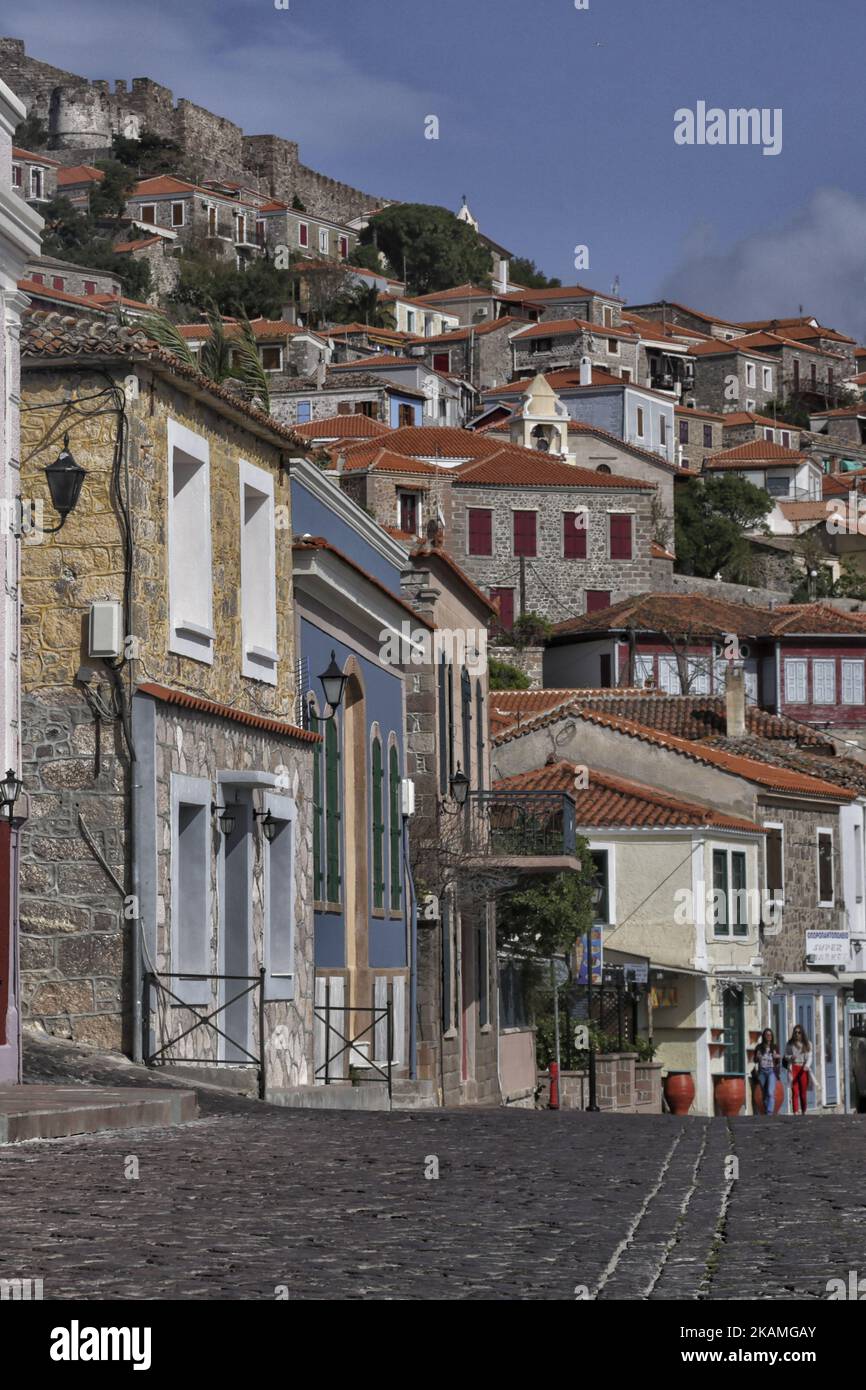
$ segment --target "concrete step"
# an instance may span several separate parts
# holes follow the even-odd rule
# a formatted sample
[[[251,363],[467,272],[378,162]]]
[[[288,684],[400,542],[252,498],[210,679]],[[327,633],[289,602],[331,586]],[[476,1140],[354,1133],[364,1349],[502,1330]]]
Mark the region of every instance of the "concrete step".
[[[438,1107],[438,1096],[434,1083],[429,1081],[414,1081],[404,1078],[395,1078],[392,1087],[393,1104],[389,1105],[387,1085],[368,1079],[354,1083],[343,1081],[267,1092],[267,1099],[269,1103],[290,1107],[334,1110],[373,1111],[430,1109]]]
[[[114,1088],[48,1085],[0,1086],[0,1144],[18,1143],[27,1140],[61,1138],[100,1131],[172,1126],[193,1120],[198,1112],[196,1097],[192,1091],[160,1089],[144,1087]]]
[[[254,1065],[240,1064],[218,1064],[185,1065],[181,1062],[162,1065],[158,1064],[152,1068],[155,1075],[164,1074],[168,1079],[188,1081],[199,1085],[211,1087],[254,1098],[258,1097],[258,1070]]]

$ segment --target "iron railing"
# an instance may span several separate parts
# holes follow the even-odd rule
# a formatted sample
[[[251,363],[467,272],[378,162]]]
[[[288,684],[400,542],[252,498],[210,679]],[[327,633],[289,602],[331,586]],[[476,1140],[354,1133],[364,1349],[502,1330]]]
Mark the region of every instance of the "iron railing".
[[[266,1070],[264,996],[265,970],[262,966],[256,976],[214,975],[159,972],[146,972],[145,983],[168,998],[174,1004],[187,1010],[195,1016],[197,1021],[153,1051],[147,1050],[145,1064],[152,1067],[158,1059],[186,1066],[199,1064],[215,1066],[232,1065],[224,1059],[200,1057],[170,1057],[168,1050],[200,1028],[205,1027],[210,1029],[232,1047],[236,1048],[258,1068],[258,1097],[264,1101],[266,1093]],[[248,1050],[245,1044],[231,1037],[212,1021],[240,999],[253,994],[258,990],[258,1018],[259,1050],[257,1055]],[[206,1014],[200,1014],[196,1006],[187,1002],[161,982],[165,980],[203,981],[210,983],[229,982],[244,983],[247,987]]]
[[[357,1044],[369,1036],[375,1041],[375,1028],[385,1021],[387,1060],[383,1065],[364,1055],[364,1066],[378,1074],[368,1079],[386,1084],[390,1104],[393,1093],[393,1008],[391,1000],[379,1007],[364,1007],[353,1005],[335,1005],[330,1002],[330,983],[325,986],[325,1000],[323,1005],[314,1005],[313,1020],[324,1025],[324,1061],[315,1069],[314,1078],[329,1086],[335,1078],[332,1074],[332,1065],[348,1052],[350,1067],[352,1063],[352,1053]],[[350,1038],[331,1021],[333,1014],[344,1015],[358,1014],[371,1015],[370,1023],[359,1033]],[[331,1035],[344,1045],[331,1053]],[[341,1028],[346,1029],[347,1021],[342,1021]],[[337,1080],[345,1079],[338,1075]]]
[[[471,851],[495,858],[519,858],[574,855],[576,847],[575,812],[574,801],[565,793],[550,791],[476,791],[469,794],[466,811],[466,835]]]

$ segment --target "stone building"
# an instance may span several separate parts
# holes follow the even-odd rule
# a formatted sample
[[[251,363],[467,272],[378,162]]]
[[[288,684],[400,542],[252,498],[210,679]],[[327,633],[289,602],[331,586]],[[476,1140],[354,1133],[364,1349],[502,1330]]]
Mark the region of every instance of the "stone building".
[[[565,318],[552,320],[545,319],[522,329],[511,337],[513,357],[513,377],[531,371],[536,373],[579,367],[583,358],[589,358],[594,365],[627,381],[640,380],[639,335],[628,328],[601,329],[585,320]]]
[[[25,150],[18,147],[12,147],[12,190],[37,209],[51,200],[57,193],[58,171],[62,166],[58,162],[44,155]]]
[[[514,332],[525,326],[525,320],[511,316],[505,316],[489,322],[457,329],[435,337],[419,336],[408,340],[406,344],[407,355],[420,357],[436,371],[461,377],[478,389],[489,388],[510,381],[513,374],[511,339]]]
[[[9,769],[21,776],[20,715],[20,601],[19,578],[21,531],[15,500],[21,496],[19,430],[19,340],[21,315],[28,302],[18,287],[29,259],[39,253],[42,219],[16,192],[12,179],[12,134],[26,112],[18,97],[0,79],[0,507],[3,521],[0,530],[0,567],[3,577],[3,592],[0,601],[0,655],[3,673],[0,695],[0,777]],[[18,863],[25,806],[21,801],[0,813],[0,1083],[20,1080],[20,988],[18,930]]]
[[[693,346],[694,370],[693,402],[697,408],[717,413],[731,411],[764,412],[768,403],[782,393],[783,388],[776,361],[756,345],[744,339],[732,342],[707,342]]]
[[[723,449],[723,415],[719,413],[677,406],[675,416],[679,462],[683,468],[700,471],[704,458]]]
[[[487,625],[496,613],[491,603],[456,565],[435,536],[410,550],[403,576],[403,590],[419,620],[434,625],[433,660],[412,665],[407,690],[407,767],[416,787],[416,811],[411,824],[413,865],[418,902],[418,1077],[434,1084],[443,1104],[509,1102],[533,1096],[535,1061],[524,1075],[508,1061],[516,1043],[500,1036],[497,992],[495,911],[487,890],[495,886],[495,870],[489,862],[490,849],[472,840],[491,778],[488,715]],[[468,778],[467,800],[462,810],[454,794],[456,775]]]
[[[54,534],[47,530],[24,552],[23,772],[34,810],[22,847],[22,974],[25,1015],[55,1033],[141,1056],[242,1064],[263,1060],[268,1088],[280,1089],[308,1082],[312,1056],[312,758],[319,736],[298,726],[292,591],[291,506],[284,459],[300,442],[274,421],[170,357],[134,328],[35,311],[24,329],[23,390],[27,406],[25,488],[44,499],[45,469],[64,447],[84,471],[78,500]],[[194,1023],[213,1008],[228,1040]]]
[[[681,716],[673,702],[651,693],[583,704],[579,692],[533,719],[501,730],[494,743],[494,762],[501,777],[542,765],[554,746],[558,758],[574,760],[591,770],[616,777],[627,762],[629,779],[714,808],[717,823],[704,865],[692,874],[689,898],[677,900],[660,858],[645,864],[642,899],[659,889],[668,894],[668,914],[646,941],[645,954],[664,1000],[664,1010],[654,1011],[655,1027],[699,1029],[698,1089],[708,1099],[713,1076],[721,1072],[747,1077],[761,1028],[769,1026],[785,1041],[798,1021],[813,1041],[819,1093],[811,1091],[810,1104],[832,1114],[848,1109],[846,1021],[851,981],[841,982],[820,951],[835,938],[843,965],[848,962],[843,889],[846,869],[840,857],[841,815],[857,798],[857,792],[828,777],[824,758],[816,768],[787,766],[789,751],[812,732],[769,728],[770,739],[746,737],[745,688],[733,673],[725,706],[725,738],[703,742],[674,733]],[[742,817],[766,840],[762,854],[723,842],[719,824],[722,817]],[[675,965],[684,907],[697,893],[702,905],[695,955]],[[617,847],[608,881],[615,890]],[[695,711],[685,711],[685,722],[696,724]]]

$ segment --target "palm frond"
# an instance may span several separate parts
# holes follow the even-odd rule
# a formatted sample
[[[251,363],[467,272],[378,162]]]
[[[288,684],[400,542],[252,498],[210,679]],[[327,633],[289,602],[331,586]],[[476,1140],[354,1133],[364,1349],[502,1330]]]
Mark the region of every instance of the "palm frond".
[[[142,319],[142,326],[148,337],[160,347],[166,350],[186,365],[196,369],[197,364],[189,347],[176,326],[163,314],[156,312]]]
[[[241,321],[241,334],[231,339],[232,362],[228,374],[240,383],[250,400],[259,404],[266,413],[270,413],[270,402],[269,381],[258,352],[258,345],[248,318],[244,315]]]

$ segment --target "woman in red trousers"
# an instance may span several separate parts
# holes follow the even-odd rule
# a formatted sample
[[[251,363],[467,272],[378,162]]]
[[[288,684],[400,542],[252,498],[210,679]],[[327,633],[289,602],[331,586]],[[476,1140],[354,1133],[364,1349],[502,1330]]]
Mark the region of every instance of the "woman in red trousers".
[[[807,1109],[807,1093],[809,1081],[812,1071],[812,1046],[801,1025],[797,1024],[794,1028],[786,1048],[784,1063],[789,1072],[792,1095],[792,1112],[805,1114]]]

